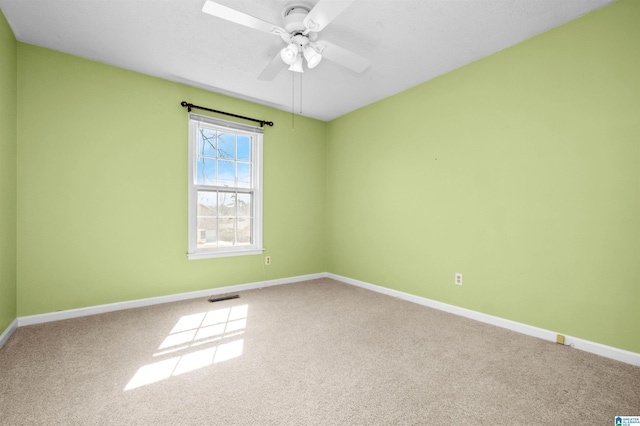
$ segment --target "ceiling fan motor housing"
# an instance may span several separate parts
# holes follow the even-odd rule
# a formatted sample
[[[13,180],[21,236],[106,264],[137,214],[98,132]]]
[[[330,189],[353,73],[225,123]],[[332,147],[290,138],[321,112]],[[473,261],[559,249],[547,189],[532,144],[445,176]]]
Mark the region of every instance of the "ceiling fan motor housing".
[[[303,22],[310,10],[309,8],[303,5],[293,5],[288,7],[283,11],[284,19],[284,29],[290,34],[303,33],[306,29],[304,22]]]

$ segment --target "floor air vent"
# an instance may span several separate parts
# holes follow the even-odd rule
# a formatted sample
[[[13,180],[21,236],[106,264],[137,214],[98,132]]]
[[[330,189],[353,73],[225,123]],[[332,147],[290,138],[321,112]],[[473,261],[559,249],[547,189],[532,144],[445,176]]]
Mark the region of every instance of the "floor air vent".
[[[212,303],[225,300],[235,299],[240,297],[237,293],[235,294],[228,294],[211,296],[208,300],[208,302]]]

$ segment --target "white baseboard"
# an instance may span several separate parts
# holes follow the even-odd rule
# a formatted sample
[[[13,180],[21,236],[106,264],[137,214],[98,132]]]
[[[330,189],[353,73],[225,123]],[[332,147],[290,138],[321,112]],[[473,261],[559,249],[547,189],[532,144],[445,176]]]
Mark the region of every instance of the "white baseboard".
[[[14,333],[18,326],[18,319],[15,319],[5,330],[0,336],[0,347],[1,349],[4,345],[9,339],[13,333]]]
[[[68,310],[54,312],[29,316],[21,317],[17,319],[18,326],[24,326],[92,315],[115,311],[167,303],[242,291],[310,280],[327,277],[326,273],[315,274],[244,284],[217,288],[169,295],[135,300]]]
[[[505,319],[444,303],[414,295],[334,274],[328,272],[327,277],[344,283],[356,286],[418,304],[500,327],[549,341],[555,342],[558,333],[544,329]],[[636,366],[640,366],[640,354],[565,335],[565,344],[574,348]]]

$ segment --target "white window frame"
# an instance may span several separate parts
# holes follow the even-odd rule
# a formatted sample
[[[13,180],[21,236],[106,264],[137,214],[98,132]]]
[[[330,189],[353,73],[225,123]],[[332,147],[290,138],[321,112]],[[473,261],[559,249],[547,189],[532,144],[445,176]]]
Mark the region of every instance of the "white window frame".
[[[189,112],[189,147],[188,151],[189,159],[188,170],[189,174],[188,193],[188,260],[263,254],[262,237],[262,163],[263,159],[262,150],[262,128],[218,119]],[[200,185],[196,183],[196,170],[198,135],[201,126],[225,131],[236,134],[246,135],[252,138],[251,150],[252,168],[252,210],[253,208],[252,245],[210,248],[197,248],[197,216],[198,190],[203,189],[242,190],[239,192],[247,192],[247,188],[238,188],[207,185]]]

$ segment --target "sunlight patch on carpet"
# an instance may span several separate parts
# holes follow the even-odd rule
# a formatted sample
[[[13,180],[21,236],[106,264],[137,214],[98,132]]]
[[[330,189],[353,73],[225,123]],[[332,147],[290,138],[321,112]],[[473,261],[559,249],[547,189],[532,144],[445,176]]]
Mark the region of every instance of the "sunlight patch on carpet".
[[[248,305],[242,305],[182,316],[158,348],[158,352],[152,357],[161,357],[182,352],[182,354],[141,366],[123,390],[127,391],[162,381],[175,376],[203,368],[241,356],[244,348],[244,340],[237,337],[243,334],[247,324]],[[202,349],[194,349],[205,345],[209,346]]]

